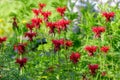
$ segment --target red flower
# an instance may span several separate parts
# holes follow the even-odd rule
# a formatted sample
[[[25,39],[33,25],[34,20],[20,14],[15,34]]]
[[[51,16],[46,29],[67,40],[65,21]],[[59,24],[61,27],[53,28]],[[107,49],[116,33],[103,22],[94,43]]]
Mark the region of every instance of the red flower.
[[[109,46],[102,46],[101,49],[102,52],[107,53],[109,50]]]
[[[78,62],[81,55],[80,54],[76,52],[77,53],[73,52],[70,56],[70,60],[75,64]]]
[[[62,28],[62,30],[67,30],[67,25],[69,25],[70,21],[68,20],[62,19],[56,22],[56,29],[57,27],[59,34]]]
[[[64,42],[66,43],[65,44],[66,48],[71,47],[73,45],[72,41],[68,40]]]
[[[88,66],[90,70],[92,75],[95,75],[96,73],[96,71],[98,68],[99,67],[98,64],[89,64]]]
[[[106,18],[106,21],[111,21],[111,17],[112,19],[115,15],[115,13],[113,12],[103,12],[102,15],[103,16]]]
[[[93,27],[92,30],[95,34],[96,35],[94,36],[99,38],[100,37],[102,32],[105,32],[105,27],[104,27],[98,26],[100,27]]]
[[[59,7],[56,9],[59,14],[60,12],[61,17],[62,15],[63,17],[66,10],[66,7]]]
[[[44,8],[44,7],[47,5],[43,3],[39,3],[39,8],[40,10]]]
[[[27,23],[26,26],[29,30],[30,29],[31,32],[34,27],[34,25],[29,23]]]
[[[28,37],[30,41],[33,41],[33,37],[37,36],[36,35],[36,33],[34,32],[26,32],[25,35],[25,37]]]
[[[47,11],[45,12],[41,12],[41,14],[44,18],[45,21],[48,21],[48,18],[51,14],[51,12]]]
[[[54,33],[55,31],[54,32],[55,28],[55,23],[51,22],[47,22],[46,25],[46,26],[50,28],[49,34],[50,33]]]
[[[31,20],[32,24],[33,25],[37,28],[39,28],[41,23],[42,23],[42,19],[40,18],[34,18]]]
[[[27,58],[21,58],[23,59],[17,58],[16,60],[16,64],[17,62],[20,66],[20,68],[24,67],[24,66],[27,62]]]
[[[33,13],[37,16],[39,15],[39,10],[37,9],[32,9]]]
[[[54,50],[55,52],[59,50],[60,50],[60,46],[63,45],[64,45],[64,39],[59,39],[61,40],[52,40],[52,42],[54,45]]]
[[[100,74],[103,76],[107,75],[106,74],[106,71],[104,71]]]
[[[95,53],[98,47],[96,46],[87,46],[86,45],[85,50],[88,51],[88,55],[91,56],[95,55],[94,54],[94,51]]]
[[[13,24],[12,22],[13,28],[13,29],[16,28],[18,28],[16,17],[13,18]]]
[[[18,52],[19,54],[23,54],[25,52],[25,48],[26,44],[22,43],[18,43],[20,44],[14,45],[14,51]]]
[[[1,44],[5,41],[6,41],[7,38],[5,37],[0,37],[0,44]]]

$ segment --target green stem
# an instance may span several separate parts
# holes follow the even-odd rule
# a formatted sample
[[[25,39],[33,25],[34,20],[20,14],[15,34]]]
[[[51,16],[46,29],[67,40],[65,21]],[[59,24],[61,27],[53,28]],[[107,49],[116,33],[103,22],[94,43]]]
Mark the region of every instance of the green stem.
[[[20,68],[20,75],[22,75],[23,71],[22,72],[22,68]],[[20,59],[22,59],[22,55],[20,55]]]
[[[57,52],[58,56],[58,63],[60,66],[60,56],[59,51]]]
[[[77,64],[75,64],[75,80],[77,80],[77,74],[76,76],[77,72]]]

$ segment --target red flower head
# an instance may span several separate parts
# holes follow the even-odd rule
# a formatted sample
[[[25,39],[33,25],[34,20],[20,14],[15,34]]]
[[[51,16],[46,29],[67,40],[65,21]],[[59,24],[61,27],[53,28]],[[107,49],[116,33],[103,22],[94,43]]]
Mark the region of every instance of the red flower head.
[[[51,14],[51,12],[47,11],[45,12],[41,12],[41,14],[44,18],[45,21],[48,21],[48,18]]]
[[[94,51],[95,53],[98,47],[96,46],[87,46],[86,45],[85,50],[88,51],[88,55],[91,56],[95,55],[94,54]]]
[[[73,42],[69,40],[65,41],[66,50],[69,46],[70,48],[73,44]]]
[[[33,24],[27,23],[26,26],[29,30],[30,29],[31,32],[32,30],[35,26]]]
[[[13,28],[13,29],[16,28],[18,28],[17,20],[15,16],[13,19],[13,24],[12,22]]]
[[[30,41],[33,41],[33,37],[37,36],[36,35],[36,33],[34,32],[26,32],[25,35],[25,37],[28,37]]]
[[[59,7],[56,9],[59,14],[60,12],[61,17],[62,15],[63,17],[66,10],[66,7]]]
[[[104,71],[100,74],[103,76],[106,76],[106,71]]]
[[[59,39],[61,40],[52,40],[52,42],[54,45],[54,50],[55,52],[59,50],[60,50],[60,46],[63,45],[64,45],[64,39]]]
[[[77,53],[73,52],[70,56],[70,60],[75,64],[78,62],[81,55],[80,54],[76,52]]]
[[[54,33],[55,31],[54,32],[55,28],[55,23],[51,22],[47,22],[46,25],[46,26],[50,28],[49,34],[50,33]]]
[[[27,62],[27,58],[21,58],[23,59],[17,58],[16,60],[16,64],[17,62],[20,66],[20,68],[24,67],[24,66]]]
[[[109,50],[109,46],[102,46],[101,49],[102,52],[107,53]]]
[[[7,38],[5,37],[0,37],[0,44],[1,44],[5,41],[6,41]]]
[[[89,64],[88,66],[90,70],[92,75],[95,75],[96,74],[96,70],[99,68],[98,64]]]
[[[70,21],[68,20],[62,19],[56,22],[56,29],[57,27],[59,34],[62,28],[62,30],[67,30],[67,25],[69,25]]]
[[[39,28],[41,23],[42,23],[42,19],[40,18],[34,18],[31,20],[32,24],[33,25],[37,28]]]
[[[39,9],[42,10],[46,5],[47,4],[41,3],[39,3]]]
[[[92,30],[95,34],[95,37],[99,38],[100,36],[101,38],[101,33],[104,32],[105,32],[105,27],[98,26],[100,27],[93,27]]]
[[[114,18],[115,14],[114,12],[103,12],[102,15],[103,16],[106,18],[106,21],[111,21],[112,18]]]
[[[19,54],[23,54],[25,52],[25,48],[26,44],[22,43],[18,43],[20,44],[14,45],[14,51],[18,52]]]
[[[39,15],[39,10],[37,9],[32,9],[33,13],[37,16]]]

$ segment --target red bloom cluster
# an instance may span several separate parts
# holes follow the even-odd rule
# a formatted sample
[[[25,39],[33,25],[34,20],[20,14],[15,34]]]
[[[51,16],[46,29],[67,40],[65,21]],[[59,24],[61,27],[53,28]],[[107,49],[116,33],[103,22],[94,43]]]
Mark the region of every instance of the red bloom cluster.
[[[25,35],[25,37],[28,37],[30,41],[33,41],[33,37],[37,36],[36,35],[36,33],[34,32],[26,32]]]
[[[41,23],[42,23],[42,19],[40,18],[33,18],[31,21],[33,25],[37,28],[39,28]]]
[[[16,64],[17,62],[20,66],[20,68],[24,67],[24,66],[27,62],[27,58],[20,58],[22,59],[18,58],[16,60]]]
[[[13,24],[13,29],[19,28],[18,27],[17,20],[15,16],[13,19],[13,21],[12,26]]]
[[[84,48],[87,52],[88,50],[88,55],[91,56],[95,55],[94,54],[94,51],[95,53],[98,47],[96,46],[87,46]]]
[[[23,55],[25,51],[25,46],[28,44],[24,43],[19,43],[15,45],[14,46],[14,51],[16,51],[19,55]],[[25,63],[27,62],[27,58],[17,58],[16,60],[16,64],[17,62],[20,66],[20,70],[23,66],[24,68]]]
[[[31,19],[32,24],[31,22],[31,24],[29,23],[26,24],[26,27],[31,31],[32,31],[34,27],[39,28],[42,22],[42,19],[40,18],[35,18]]]
[[[70,21],[69,20],[61,19],[55,22],[47,22],[46,24],[48,28],[49,26],[50,30],[49,32],[52,33],[54,33],[56,28],[57,29],[59,34],[61,31],[62,30],[67,30],[67,25],[69,25]]]
[[[66,30],[67,26],[68,24],[69,26],[70,21],[69,20],[61,19],[56,23],[58,27],[59,27],[63,30]]]
[[[44,12],[42,10],[41,14],[44,18],[45,21],[48,21],[48,18],[51,14],[52,13],[48,11]]]
[[[109,50],[109,46],[102,46],[101,49],[102,52],[107,53]]]
[[[67,30],[67,25],[69,25],[70,21],[69,20],[61,19],[60,20],[56,22],[56,28],[58,29],[58,33],[60,33],[61,30]]]
[[[22,43],[18,43],[17,45],[14,45],[14,51],[17,52],[19,53],[17,54],[23,54],[25,52],[25,48],[26,44]]]
[[[63,17],[66,10],[66,7],[59,7],[56,9],[59,14],[60,12],[61,17],[62,15]]]
[[[66,50],[69,46],[70,48],[73,44],[73,42],[69,40],[66,40],[65,42]]]
[[[92,30],[95,34],[95,37],[99,38],[100,37],[102,32],[105,32],[105,27],[97,26],[99,27],[93,27]]]
[[[56,29],[55,25],[56,26],[54,22],[47,22],[46,25],[50,30],[49,29],[49,33],[55,33],[55,27]]]
[[[55,52],[59,50],[60,50],[61,45],[62,46],[65,46],[66,48],[67,50],[67,48],[72,46],[73,45],[72,41],[68,40],[61,39],[59,40],[52,40],[52,42],[54,45],[54,50]]]
[[[0,44],[1,44],[6,41],[7,38],[5,37],[0,37]]]
[[[70,56],[70,60],[75,64],[79,61],[81,55],[77,52],[73,52]]]
[[[95,75],[96,74],[96,70],[99,68],[98,64],[89,64],[88,66],[90,70],[92,75]]]
[[[61,40],[52,40],[52,42],[54,45],[54,50],[55,52],[59,50],[60,50],[60,46],[63,45],[64,45],[64,39],[59,39]]]
[[[39,15],[39,9],[32,9],[33,13],[37,16]]]
[[[26,26],[30,31],[32,31],[34,27],[34,24],[27,23]]]
[[[42,12],[42,9],[47,5],[43,3],[39,3],[39,9],[32,9],[33,13],[37,16]]]
[[[106,18],[106,21],[111,21],[111,17],[112,19],[115,15],[115,13],[113,12],[103,12],[102,15],[103,16]]]
[[[39,3],[39,10],[42,10],[46,5],[47,4],[41,3]]]
[[[32,9],[33,13],[35,14],[35,18],[33,18],[30,20],[30,23],[27,23],[26,26],[28,28],[28,30],[31,30],[25,33],[25,37],[28,37],[30,41],[33,41],[33,37],[35,37],[36,36],[36,32],[33,32],[33,28],[37,28],[37,29],[40,28],[41,23],[43,23],[43,19],[42,18],[39,18],[39,14],[41,14],[44,17],[45,22],[48,21],[48,18],[51,15],[51,12],[48,11],[43,11],[42,9],[47,5],[43,3],[39,3],[39,9]],[[52,29],[51,30],[52,30]],[[51,32],[52,32],[52,31]]]

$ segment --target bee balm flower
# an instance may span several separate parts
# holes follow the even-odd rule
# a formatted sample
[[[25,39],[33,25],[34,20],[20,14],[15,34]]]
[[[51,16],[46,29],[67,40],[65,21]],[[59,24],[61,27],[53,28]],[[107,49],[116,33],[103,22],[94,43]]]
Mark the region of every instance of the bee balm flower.
[[[16,60],[16,64],[17,62],[20,66],[20,68],[24,67],[24,66],[27,62],[27,58],[20,58],[22,59],[18,58]]]
[[[34,32],[26,32],[25,35],[25,37],[28,37],[30,41],[33,41],[33,37],[37,36],[36,35],[36,33]]]
[[[46,25],[50,30],[49,29],[49,33],[55,33],[55,27],[56,29],[55,24],[54,22],[47,22]]]
[[[105,27],[97,26],[99,27],[93,27],[92,30],[95,34],[95,37],[99,38],[100,36],[101,38],[101,33],[104,32],[105,32]]]
[[[95,51],[96,53],[97,47],[98,46],[86,46],[84,49],[87,51],[89,56],[93,56],[94,54]]]
[[[79,61],[81,55],[79,53],[75,52],[73,52],[70,56],[70,60],[75,64]]]
[[[37,16],[39,15],[39,10],[37,9],[32,9],[33,13]]]
[[[31,32],[35,26],[33,24],[27,23],[26,26]]]
[[[65,42],[66,50],[69,46],[70,48],[73,44],[73,42],[69,40],[66,40]]]
[[[39,3],[39,9],[42,10],[46,5],[47,4],[41,3]]]
[[[54,45],[54,50],[55,52],[59,50],[60,50],[60,46],[63,45],[64,45],[64,39],[59,39],[61,40],[52,40],[52,42]]]
[[[6,41],[7,38],[5,37],[0,37],[0,44],[1,44]]]
[[[41,14],[44,18],[45,21],[48,21],[48,18],[51,14],[51,12],[47,11],[45,12],[41,12]]]
[[[89,64],[88,67],[92,75],[95,75],[96,74],[96,70],[99,68],[98,64]]]
[[[18,45],[14,45],[14,51],[18,52],[19,54],[23,54],[25,52],[25,48],[26,44],[20,43],[16,44]]]
[[[63,16],[66,10],[66,7],[59,7],[56,9],[58,13],[60,13],[61,16]]]
[[[101,49],[102,52],[107,53],[109,50],[109,46],[102,46]]]
[[[33,18],[32,20],[31,18],[32,25],[36,27],[37,28],[39,28],[41,23],[42,23],[42,19],[40,18]]]
[[[103,16],[106,18],[106,21],[111,21],[112,18],[114,18],[115,14],[114,12],[103,12],[102,15]]]
[[[56,28],[58,29],[58,33],[60,33],[61,30],[63,30],[67,31],[67,25],[71,24],[70,23],[70,21],[69,20],[61,19],[57,21],[56,24]]]

